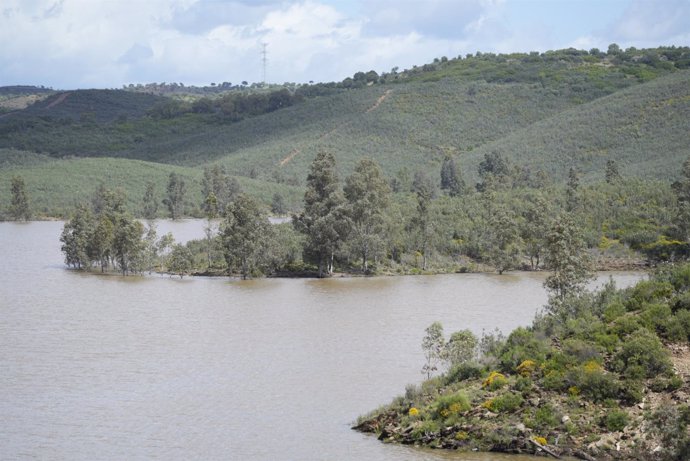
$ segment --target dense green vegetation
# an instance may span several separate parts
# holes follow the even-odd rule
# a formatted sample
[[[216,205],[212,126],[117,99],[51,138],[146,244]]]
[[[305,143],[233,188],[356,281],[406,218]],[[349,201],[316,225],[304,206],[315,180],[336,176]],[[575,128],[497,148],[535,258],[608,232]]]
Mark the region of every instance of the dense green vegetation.
[[[11,178],[17,175],[24,178],[35,218],[56,217],[67,217],[75,204],[89,200],[92,192],[102,183],[111,189],[119,188],[127,192],[127,208],[137,216],[144,216],[143,201],[148,183],[153,183],[156,199],[161,205],[157,210],[157,217],[169,216],[161,202],[165,195],[170,173],[174,172],[186,179],[187,189],[184,206],[184,216],[203,216],[202,205],[203,197],[203,170],[134,160],[106,158],[84,158],[54,159],[44,155],[21,151],[0,149],[0,218],[10,218],[6,213],[9,205]],[[298,209],[303,191],[297,187],[243,177],[237,177],[241,189],[268,205],[276,193],[283,198],[288,209]]]
[[[564,178],[570,166],[577,167],[586,182],[599,178],[607,160],[614,159],[624,175],[665,179],[678,176],[674,166],[688,155],[685,139],[690,102],[687,48],[621,49],[613,47],[606,52],[569,50],[506,55],[478,54],[471,57],[444,59],[405,71],[381,74],[361,72],[343,82],[281,87],[219,85],[203,97],[170,98],[147,93],[144,87],[136,91],[88,90],[57,93],[28,108],[0,118],[0,147],[36,152],[55,157],[120,157],[199,168],[221,163],[230,174],[295,185],[301,183],[318,151],[329,151],[338,157],[340,174],[349,174],[361,158],[374,158],[389,178],[422,170],[434,178],[446,156],[452,156],[461,170],[473,176],[485,153],[496,151],[535,173],[541,169],[557,179]]]
[[[422,344],[427,360],[421,372],[430,375],[439,367],[446,371],[417,386],[408,386],[404,395],[359,420],[356,429],[376,433],[381,440],[455,449],[533,453],[544,450],[585,459],[650,460],[686,460],[690,454],[690,409],[688,403],[690,368],[690,311],[686,302],[690,288],[690,265],[668,265],[658,269],[650,279],[626,290],[618,290],[611,284],[595,294],[577,290],[564,297],[553,291],[547,309],[527,328],[518,328],[505,337],[495,334],[483,335],[480,341],[469,331],[456,332],[446,342],[441,323],[428,327]]]

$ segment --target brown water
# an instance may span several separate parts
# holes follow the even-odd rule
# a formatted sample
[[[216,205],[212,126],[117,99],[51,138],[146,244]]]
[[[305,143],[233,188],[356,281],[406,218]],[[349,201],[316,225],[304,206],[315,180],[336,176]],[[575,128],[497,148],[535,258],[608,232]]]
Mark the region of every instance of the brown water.
[[[357,416],[387,402],[403,391],[406,384],[420,382],[423,359],[420,343],[426,326],[439,319],[448,333],[467,327],[477,333],[497,326],[505,332],[528,323],[545,300],[542,274],[493,275],[475,274],[437,276],[316,280],[269,279],[233,282],[228,279],[102,276],[65,270],[58,240],[62,222],[38,222],[25,224],[0,223],[0,459],[73,459],[402,460],[516,460],[520,458],[489,454],[460,454],[389,445],[348,429]],[[203,235],[201,220],[182,223],[161,223],[158,230],[180,232],[179,241]],[[614,278],[624,286],[642,277],[638,273],[618,273]]]

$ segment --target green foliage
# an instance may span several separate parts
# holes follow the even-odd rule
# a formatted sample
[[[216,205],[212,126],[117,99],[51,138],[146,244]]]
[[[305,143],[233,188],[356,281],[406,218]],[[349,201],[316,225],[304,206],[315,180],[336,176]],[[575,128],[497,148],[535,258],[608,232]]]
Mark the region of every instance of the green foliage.
[[[332,274],[334,266],[334,254],[340,247],[348,230],[347,223],[343,218],[343,204],[344,200],[338,184],[338,178],[335,166],[335,157],[329,153],[322,152],[316,158],[312,164],[307,181],[307,187],[304,197],[304,211],[299,215],[294,216],[293,221],[295,228],[306,236],[306,243],[304,251],[304,260],[318,264],[319,277]]]
[[[608,431],[622,431],[628,423],[629,419],[627,412],[620,410],[615,410],[607,412],[605,416],[601,419],[601,425],[605,427]]]
[[[614,365],[617,371],[622,372],[627,372],[631,367],[640,366],[644,371],[644,376],[649,378],[654,377],[660,374],[666,374],[670,372],[672,367],[668,352],[663,346],[658,337],[654,334],[645,329],[641,329],[632,333],[622,345],[621,349],[614,358]]]
[[[261,273],[268,261],[267,252],[272,235],[271,225],[256,201],[241,193],[235,201],[230,204],[226,213],[226,219],[223,225],[222,237],[224,253],[228,268],[230,272],[235,271],[239,272],[245,279],[256,273]]]
[[[537,337],[534,332],[520,326],[510,334],[499,353],[501,368],[506,372],[511,372],[522,363],[527,360],[532,360],[536,362],[543,362],[548,351],[548,347],[545,341]]]
[[[10,217],[15,220],[28,220],[31,218],[31,214],[26,186],[24,179],[20,176],[13,176],[11,183],[11,196],[9,212]]]
[[[521,407],[524,401],[524,400],[521,394],[512,392],[507,392],[490,400],[486,407],[492,411],[502,413],[510,413],[515,411]]]

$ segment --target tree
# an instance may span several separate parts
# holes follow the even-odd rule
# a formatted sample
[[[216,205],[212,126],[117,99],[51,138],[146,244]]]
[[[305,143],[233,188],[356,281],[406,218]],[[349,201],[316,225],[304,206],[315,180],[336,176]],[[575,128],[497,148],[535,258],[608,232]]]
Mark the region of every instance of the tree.
[[[578,206],[580,202],[579,197],[579,184],[580,180],[579,175],[577,171],[574,167],[570,167],[568,174],[568,179],[566,189],[566,210],[570,212],[574,211]]]
[[[244,280],[263,267],[267,259],[266,249],[271,238],[271,226],[267,218],[257,203],[249,196],[242,194],[228,207],[222,235],[224,252],[229,271],[240,271]]]
[[[362,159],[357,165],[353,173],[345,180],[344,193],[347,203],[345,211],[351,225],[348,244],[361,259],[361,268],[364,273],[368,272],[368,260],[383,247],[384,215],[389,203],[390,189],[378,164],[371,159]]]
[[[530,260],[530,265],[532,270],[538,269],[543,255],[545,243],[544,235],[548,228],[551,214],[550,205],[541,193],[537,192],[531,199],[527,201],[526,207],[522,213],[523,221],[520,233],[525,246],[525,250]]]
[[[145,193],[143,197],[143,215],[145,219],[151,220],[156,218],[159,203],[155,193],[155,184],[152,182],[147,182],[146,187]]]
[[[168,259],[168,269],[169,273],[179,275],[181,279],[185,275],[190,273],[193,267],[193,255],[189,248],[181,244],[175,244]]]
[[[115,258],[119,268],[123,275],[143,269],[141,266],[144,247],[142,239],[144,232],[144,228],[141,222],[135,219],[130,215],[126,213],[122,213],[116,221],[113,239],[113,249]]]
[[[425,335],[422,342],[422,348],[426,361],[422,369],[422,373],[426,375],[428,380],[430,378],[432,373],[438,370],[438,365],[444,357],[445,340],[443,334],[443,325],[439,322],[435,322],[425,329]]]
[[[449,365],[451,367],[474,361],[476,359],[477,355],[479,340],[470,330],[466,329],[452,334],[449,341],[445,346],[445,350],[444,359]]]
[[[91,265],[91,261],[88,250],[92,232],[94,219],[90,209],[84,205],[78,205],[70,219],[65,223],[60,239],[62,243],[61,250],[65,255],[65,263],[69,266],[79,269],[88,269]]]
[[[26,185],[23,177],[17,175],[12,177],[11,182],[11,201],[9,209],[9,213],[13,220],[29,220],[31,217],[28,195],[26,189]]]
[[[435,193],[435,189],[434,185],[427,175],[422,172],[416,172],[413,187],[417,201],[416,213],[411,220],[411,227],[416,230],[417,242],[417,248],[422,257],[422,269],[426,271],[430,248],[430,244],[433,231],[433,223],[431,219],[431,206]]]
[[[163,200],[168,209],[173,220],[178,219],[181,215],[185,193],[186,193],[186,185],[184,179],[180,176],[173,172],[174,173],[170,173],[167,189],[167,197]]]
[[[228,175],[224,167],[219,165],[215,165],[210,168],[205,168],[202,183],[202,194],[205,199],[212,194],[216,197],[217,203],[217,210],[220,215],[224,214],[227,206],[241,193],[241,187],[238,181],[233,177]],[[206,203],[204,203],[204,209],[206,212]]]
[[[511,168],[509,164],[500,153],[496,152],[486,153],[478,168],[478,173],[482,182],[476,184],[476,189],[480,192],[500,186],[505,186],[509,185]]]
[[[580,231],[570,215],[565,214],[557,218],[546,236],[546,264],[553,273],[547,277],[544,285],[550,294],[550,302],[553,311],[569,297],[577,295],[583,292],[587,283],[593,277],[589,258],[586,249],[586,245]]]
[[[287,209],[282,194],[277,192],[272,196],[271,211],[272,213],[279,216],[285,215],[287,213]]]
[[[617,164],[615,160],[609,159],[606,164],[605,175],[605,180],[608,184],[612,184],[617,182],[621,180],[621,176],[619,172]]]
[[[488,219],[488,228],[485,236],[488,247],[486,256],[489,263],[495,267],[496,271],[500,274],[507,270],[515,267],[519,261],[520,245],[520,241],[517,222],[514,213],[502,205],[494,208]]]
[[[336,172],[335,159],[332,153],[319,152],[311,165],[307,179],[307,185],[304,197],[304,211],[293,218],[294,227],[306,236],[303,260],[318,264],[318,277],[331,276],[333,269],[335,252],[339,249],[347,233],[346,223],[343,217],[343,197],[339,187],[338,177]]]
[[[448,156],[444,159],[440,172],[441,180],[441,189],[447,191],[449,195],[453,197],[461,195],[465,188],[465,184],[461,177],[455,161],[452,157]]]

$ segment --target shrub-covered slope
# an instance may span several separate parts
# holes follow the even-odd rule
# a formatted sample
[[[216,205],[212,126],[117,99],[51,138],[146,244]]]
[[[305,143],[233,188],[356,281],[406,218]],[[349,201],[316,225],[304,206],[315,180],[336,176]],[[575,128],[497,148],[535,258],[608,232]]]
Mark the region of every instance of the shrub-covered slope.
[[[690,454],[690,344],[690,265],[664,267],[650,279],[623,291],[610,286],[598,293],[585,295],[561,305],[553,313],[537,319],[532,327],[515,329],[504,342],[489,344],[479,362],[462,361],[449,371],[418,386],[408,387],[406,393],[390,404],[361,419],[355,429],[376,433],[381,440],[453,449],[534,453],[546,449],[556,454],[573,455],[583,459],[652,460],[686,460]]]

